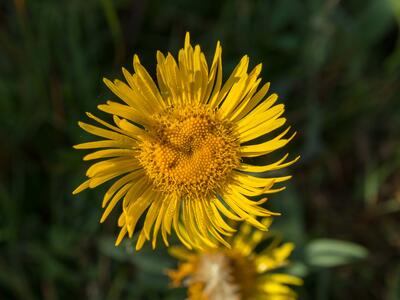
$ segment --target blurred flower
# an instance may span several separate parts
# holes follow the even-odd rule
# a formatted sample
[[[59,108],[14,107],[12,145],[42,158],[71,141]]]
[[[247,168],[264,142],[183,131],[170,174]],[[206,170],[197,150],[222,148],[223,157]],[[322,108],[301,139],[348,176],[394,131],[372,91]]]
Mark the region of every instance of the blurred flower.
[[[160,230],[164,241],[168,247],[167,237],[173,229],[183,244],[190,248],[217,247],[218,241],[228,246],[223,237],[231,235],[235,230],[226,223],[223,216],[237,221],[244,220],[263,231],[267,228],[253,216],[269,216],[275,214],[259,206],[267,199],[255,201],[247,198],[280,191],[284,188],[273,189],[273,184],[287,180],[290,176],[267,178],[254,176],[254,173],[263,173],[283,168],[298,160],[286,161],[288,155],[273,163],[261,166],[244,163],[243,159],[265,155],[285,146],[293,136],[285,138],[290,128],[263,143],[254,140],[281,127],[287,121],[282,116],[285,107],[281,104],[274,105],[278,97],[275,93],[266,98],[269,82],[257,90],[260,82],[261,63],[248,73],[249,58],[245,55],[222,86],[222,74],[221,47],[218,42],[210,70],[199,45],[191,47],[189,34],[187,33],[184,48],[179,51],[178,64],[170,53],[165,57],[161,52],[157,52],[157,86],[135,55],[133,61],[134,74],[130,74],[126,69],[122,70],[128,85],[118,80],[112,82],[104,78],[105,83],[125,104],[110,101],[97,107],[101,110],[112,115],[115,125],[106,122],[89,113],[87,115],[99,123],[103,128],[81,122],[78,123],[84,130],[104,139],[76,145],[75,149],[88,149],[105,148],[85,156],[84,160],[102,159],[87,170],[88,179],[75,190],[74,195],[88,188],[94,188],[107,181],[118,178],[105,194],[103,201],[104,212],[101,222],[105,220],[115,206],[122,200],[122,212],[117,223],[121,229],[116,244],[120,243],[124,236],[132,237],[140,216],[147,214],[135,248],[140,249],[146,240],[151,240],[154,248]]]
[[[173,247],[169,248],[171,255],[178,258],[181,262],[177,270],[166,271],[172,282],[172,286],[177,287],[183,285],[187,287],[189,300],[235,300],[262,299],[283,300],[296,299],[297,295],[288,285],[302,285],[302,280],[295,276],[287,274],[276,272],[277,269],[287,265],[287,260],[294,247],[292,243],[285,243],[280,246],[277,238],[271,240],[270,244],[258,253],[254,249],[263,242],[272,236],[268,233],[251,229],[248,224],[243,224],[238,233],[232,240],[232,249],[223,248],[213,249],[200,252],[187,250],[181,247]],[[263,220],[263,224],[268,226],[272,221],[270,217]]]

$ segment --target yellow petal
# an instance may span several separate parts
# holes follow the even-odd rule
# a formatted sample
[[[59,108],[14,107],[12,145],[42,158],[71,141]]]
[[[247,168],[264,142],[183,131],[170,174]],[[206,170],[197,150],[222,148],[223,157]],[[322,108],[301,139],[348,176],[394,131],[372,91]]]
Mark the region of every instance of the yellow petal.
[[[259,173],[271,171],[281,169],[289,166],[293,164],[299,160],[301,156],[299,156],[288,162],[284,163],[283,162],[287,159],[288,155],[287,153],[283,158],[278,161],[274,163],[262,166],[256,166],[242,163],[239,168],[239,170],[247,172],[255,173]]]
[[[253,95],[256,91],[259,82],[255,83],[252,90],[248,95],[238,106],[233,113],[230,118],[231,121],[236,121],[241,119],[245,116],[253,109],[254,109],[266,94],[269,90],[270,84],[269,82],[263,85],[259,91],[253,96]]]
[[[111,212],[120,199],[125,195],[127,191],[132,185],[131,184],[127,184],[124,186],[117,192],[108,205],[101,218],[100,223],[103,223],[108,216]]]
[[[274,138],[273,140],[267,141],[263,143],[253,145],[245,146],[241,146],[240,151],[241,151],[241,155],[245,157],[252,157],[264,155],[270,153],[283,147],[293,139],[295,135],[295,132],[292,136],[287,139],[278,139],[281,137]]]
[[[139,170],[128,174],[119,179],[109,188],[105,194],[103,200],[102,205],[103,209],[109,200],[115,193],[118,190],[124,185],[129,182],[131,182],[136,179],[139,178],[144,175],[144,174],[143,170]]]
[[[120,141],[108,140],[104,140],[100,141],[88,142],[79,144],[72,146],[76,149],[85,149],[104,148],[132,148],[132,144],[131,142],[125,143]]]
[[[235,68],[228,79],[223,86],[221,90],[217,93],[212,95],[212,97],[210,100],[209,104],[211,108],[217,108],[221,102],[222,102],[229,91],[232,87],[235,82],[239,81],[239,80],[243,75],[247,74],[247,70],[249,62],[249,58],[246,54],[241,60],[237,66]],[[222,67],[219,68],[222,69]]]
[[[82,122],[78,122],[79,126],[86,131],[92,134],[102,137],[117,141],[123,144],[128,144],[132,146],[132,147],[136,145],[136,141],[133,139],[125,135],[112,131],[100,128],[99,127],[88,124]]]
[[[147,101],[151,103],[155,106],[157,110],[166,109],[165,103],[162,98],[160,94],[158,89],[153,80],[146,70],[140,63],[138,56],[134,54],[133,65],[135,70],[135,74],[133,76],[133,82],[135,83],[135,87],[142,95]]]
[[[107,149],[105,150],[100,150],[84,156],[83,160],[87,161],[88,160],[93,160],[101,158],[120,157],[122,156],[132,158],[130,159],[135,159],[134,153],[135,155],[136,151],[129,149]]]
[[[144,126],[149,126],[149,120],[142,114],[140,114],[133,109],[132,107],[115,102],[111,101],[107,101],[107,104],[102,104],[97,106],[99,110],[103,111],[110,114],[119,116],[126,119],[130,120],[136,123],[136,124],[140,124]]]

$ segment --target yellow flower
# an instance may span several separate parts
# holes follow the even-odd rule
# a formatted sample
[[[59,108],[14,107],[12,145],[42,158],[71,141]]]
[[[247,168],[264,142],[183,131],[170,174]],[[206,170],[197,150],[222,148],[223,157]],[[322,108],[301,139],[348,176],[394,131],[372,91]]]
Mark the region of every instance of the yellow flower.
[[[232,248],[220,248],[203,251],[189,251],[182,247],[169,247],[169,253],[181,262],[177,270],[168,270],[167,273],[171,280],[173,288],[183,285],[188,288],[188,300],[256,300],[260,299],[283,300],[297,299],[297,295],[288,285],[302,285],[302,280],[295,276],[277,272],[278,269],[287,265],[287,260],[294,248],[293,244],[289,243],[279,244],[278,238],[274,238],[261,252],[257,253],[253,250],[261,243],[272,237],[269,233],[251,229],[248,224],[243,224],[238,233],[232,240]],[[270,226],[272,218],[266,218],[262,221],[265,226]]]
[[[84,160],[101,159],[87,170],[88,179],[75,190],[74,195],[88,188],[94,188],[112,179],[117,179],[105,194],[102,205],[105,210],[100,222],[104,221],[116,205],[122,201],[122,211],[117,224],[121,229],[116,242],[117,246],[127,234],[131,237],[141,216],[146,215],[136,246],[139,250],[146,240],[151,240],[154,248],[160,230],[164,241],[168,247],[168,236],[174,230],[182,243],[189,248],[217,247],[218,241],[229,246],[223,239],[236,231],[225,222],[225,218],[239,221],[244,220],[262,230],[267,228],[253,216],[269,216],[274,214],[260,206],[266,199],[255,201],[251,197],[277,192],[285,188],[272,189],[274,184],[287,180],[290,176],[266,178],[253,175],[284,168],[298,160],[287,161],[288,154],[278,161],[262,166],[254,166],[249,158],[265,155],[285,146],[293,136],[286,138],[289,128],[271,139],[261,142],[256,139],[283,126],[286,120],[282,115],[285,109],[282,104],[274,105],[278,97],[275,93],[265,98],[270,83],[264,84],[259,90],[261,63],[248,73],[249,58],[244,56],[226,82],[222,85],[221,45],[217,44],[215,54],[210,69],[199,45],[192,47],[187,33],[184,48],[179,51],[178,64],[170,53],[165,57],[161,52],[157,52],[157,86],[135,55],[133,61],[134,74],[122,69],[128,85],[119,80],[111,81],[104,79],[105,83],[125,104],[110,101],[97,107],[101,110],[113,116],[114,126],[89,113],[89,117],[99,123],[101,127],[78,122],[84,130],[103,139],[76,145],[75,149],[90,149],[103,148],[85,156]]]

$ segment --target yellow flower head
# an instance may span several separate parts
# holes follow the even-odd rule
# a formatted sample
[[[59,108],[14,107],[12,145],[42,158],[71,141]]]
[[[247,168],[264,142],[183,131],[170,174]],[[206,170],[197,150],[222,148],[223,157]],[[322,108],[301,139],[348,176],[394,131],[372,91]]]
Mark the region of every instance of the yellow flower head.
[[[135,248],[140,249],[146,240],[151,240],[154,248],[159,231],[168,247],[168,236],[173,229],[183,244],[189,248],[217,247],[218,241],[229,246],[223,238],[236,231],[225,222],[225,218],[239,221],[244,220],[264,231],[267,227],[256,220],[255,216],[269,216],[274,214],[260,206],[266,199],[255,201],[250,198],[279,191],[284,188],[273,189],[273,184],[287,180],[290,176],[267,178],[255,175],[283,168],[298,160],[286,161],[288,155],[271,164],[256,166],[246,162],[247,158],[265,155],[285,146],[293,136],[286,138],[289,128],[267,141],[259,142],[254,140],[283,126],[286,120],[282,115],[285,109],[282,104],[275,105],[277,94],[266,96],[270,83],[264,84],[259,90],[261,64],[248,72],[249,58],[244,56],[226,82],[222,84],[221,45],[217,44],[215,53],[210,69],[199,45],[191,47],[189,34],[187,34],[184,48],[179,51],[177,63],[170,53],[165,57],[161,52],[157,52],[157,85],[135,55],[133,61],[134,74],[122,68],[127,84],[119,80],[111,81],[104,79],[105,84],[125,103],[110,101],[97,107],[101,110],[112,115],[114,126],[88,113],[89,117],[100,123],[101,127],[79,122],[80,126],[86,131],[103,139],[76,145],[75,149],[92,149],[103,148],[85,156],[83,160],[99,160],[88,169],[86,175],[90,178],[75,190],[74,195],[88,188],[94,188],[112,179],[117,179],[106,193],[102,205],[105,210],[100,222],[103,222],[118,203],[122,202],[118,224],[121,229],[116,244],[118,245],[126,235],[132,236],[139,219],[145,213],[144,222]]]
[[[280,244],[277,238],[271,240],[270,244],[258,253],[253,250],[262,242],[271,237],[268,233],[260,231],[253,231],[248,224],[243,224],[238,233],[232,240],[232,249],[220,248],[203,251],[190,251],[180,247],[170,247],[169,252],[181,262],[177,270],[166,271],[172,282],[172,286],[177,287],[183,285],[188,287],[188,300],[255,300],[259,299],[284,300],[290,300],[298,298],[289,285],[302,285],[302,280],[295,276],[277,272],[278,269],[288,264],[287,260],[294,247],[291,243]],[[263,219],[263,224],[268,226],[271,222],[271,218]]]

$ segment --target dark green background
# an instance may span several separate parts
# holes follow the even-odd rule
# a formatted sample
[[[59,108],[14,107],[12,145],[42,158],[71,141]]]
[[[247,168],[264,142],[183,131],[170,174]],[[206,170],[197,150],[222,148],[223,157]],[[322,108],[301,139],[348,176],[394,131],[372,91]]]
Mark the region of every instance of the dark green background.
[[[287,190],[270,198],[272,207],[283,212],[272,228],[297,245],[290,271],[305,277],[305,286],[299,290],[302,299],[400,299],[400,130],[400,35],[400,0],[323,0],[215,1],[47,0],[1,0],[0,7],[0,299],[183,299],[183,290],[167,290],[167,279],[161,270],[176,265],[163,248],[154,253],[146,247],[141,253],[133,253],[129,242],[116,249],[113,244],[116,229],[115,214],[104,225],[99,225],[101,195],[105,189],[88,191],[73,197],[70,192],[84,179],[85,164],[81,162],[82,153],[71,149],[73,144],[90,139],[77,125],[78,120],[85,119],[84,111],[96,112],[96,106],[111,96],[102,82],[102,77],[122,78],[121,66],[131,67],[132,55],[138,52],[144,65],[154,75],[156,50],[176,52],[182,46],[185,32],[190,30],[194,43],[200,43],[208,58],[212,57],[216,41],[222,40],[225,76],[245,53],[250,56],[252,65],[263,62],[263,79],[272,82],[272,90],[277,91],[286,106],[289,122],[298,133],[288,150],[292,155],[301,154],[302,160],[289,170],[294,176]]]

